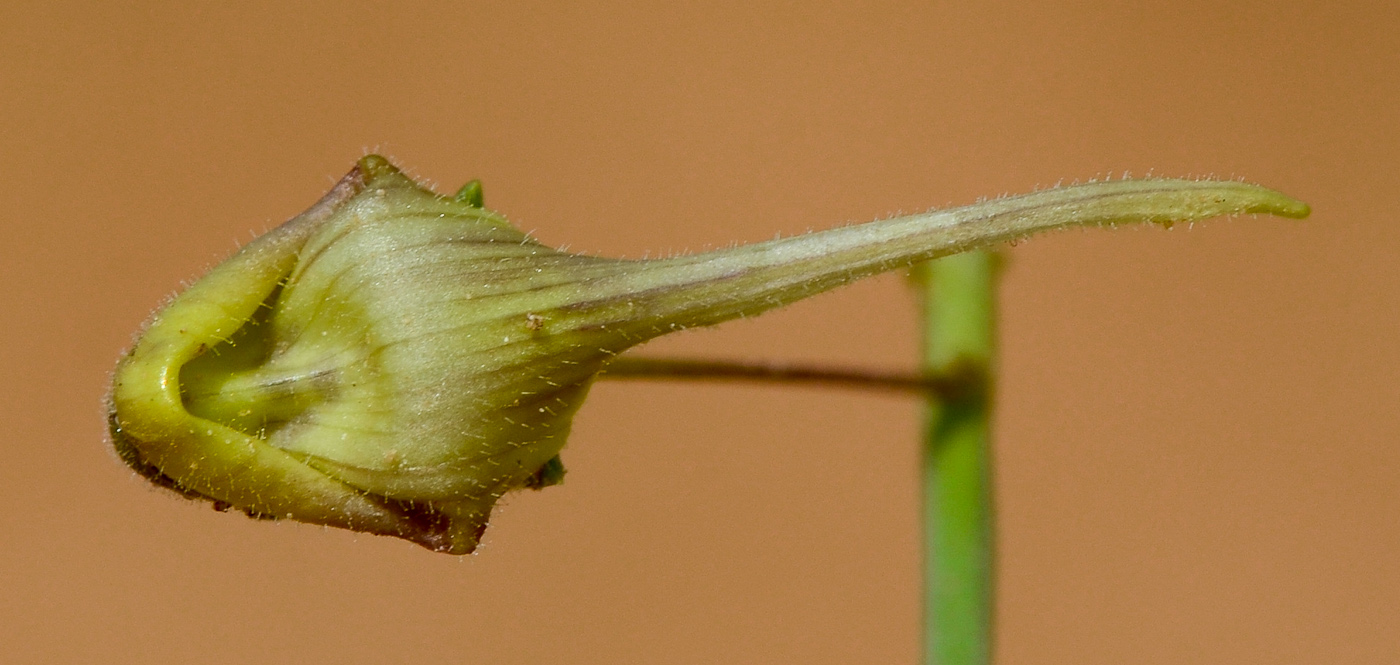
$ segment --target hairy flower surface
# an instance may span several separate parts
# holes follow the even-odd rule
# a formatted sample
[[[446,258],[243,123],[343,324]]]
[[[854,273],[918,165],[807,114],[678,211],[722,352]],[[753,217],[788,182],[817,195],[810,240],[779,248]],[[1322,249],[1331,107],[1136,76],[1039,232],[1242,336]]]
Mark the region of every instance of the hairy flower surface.
[[[1307,206],[1270,190],[1237,182],[1142,180],[1079,185],[695,255],[637,261],[569,254],[538,243],[480,204],[480,187],[473,182],[453,197],[441,196],[414,182],[381,157],[369,155],[313,208],[253,242],[180,294],[154,316],[116,371],[109,409],[113,444],[124,461],[156,484],[261,518],[286,518],[405,538],[437,551],[463,555],[475,549],[495,502],[509,490],[555,484],[564,474],[558,456],[589,385],[610,359],[630,347],[671,331],[753,315],[876,273],[1056,227],[1197,220],[1225,214],[1262,213],[1303,218]]]

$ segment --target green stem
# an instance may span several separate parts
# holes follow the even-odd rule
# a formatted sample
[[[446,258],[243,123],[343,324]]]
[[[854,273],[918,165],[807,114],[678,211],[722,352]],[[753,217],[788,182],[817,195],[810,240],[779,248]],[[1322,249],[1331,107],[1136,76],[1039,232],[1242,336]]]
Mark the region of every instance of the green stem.
[[[993,602],[993,520],[989,421],[994,360],[996,254],[980,251],[946,257],[919,266],[914,272],[923,302],[923,371],[930,376],[965,376],[969,384],[981,389],[964,391],[957,397],[931,396],[922,465],[924,544],[924,657],[926,665],[985,665],[991,661]]]
[[[977,390],[977,386],[968,386],[967,377],[927,375],[918,373],[894,372],[770,362],[750,362],[668,358],[624,355],[607,364],[599,375],[599,380],[689,380],[792,384],[844,388],[886,390],[896,392],[925,393],[938,398],[955,399],[969,390]]]

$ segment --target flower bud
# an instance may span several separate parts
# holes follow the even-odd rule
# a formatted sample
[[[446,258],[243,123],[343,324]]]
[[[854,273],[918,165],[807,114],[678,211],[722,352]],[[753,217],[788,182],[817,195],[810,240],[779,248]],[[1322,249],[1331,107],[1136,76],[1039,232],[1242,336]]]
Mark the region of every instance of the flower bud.
[[[245,247],[158,311],[117,369],[109,407],[113,445],[126,463],[156,484],[261,518],[285,518],[404,538],[439,551],[462,555],[475,549],[494,503],[507,491],[557,484],[564,474],[558,456],[589,385],[612,357],[636,344],[675,330],[753,315],[876,273],[1055,227],[1194,220],[1224,214],[1261,212],[1302,218],[1307,206],[1269,190],[1236,182],[1141,180],[1075,186],[695,255],[641,261],[601,258],[561,252],[533,240],[481,205],[479,182],[448,198],[415,183],[381,157],[368,156],[314,207]]]

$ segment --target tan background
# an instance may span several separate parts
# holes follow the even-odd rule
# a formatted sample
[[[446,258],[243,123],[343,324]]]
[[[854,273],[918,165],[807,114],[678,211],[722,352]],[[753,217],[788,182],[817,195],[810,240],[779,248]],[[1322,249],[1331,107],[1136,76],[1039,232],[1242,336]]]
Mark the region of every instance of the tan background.
[[[1035,3],[979,2],[565,4],[375,4],[7,2],[0,10],[0,317],[0,660],[6,663],[123,662],[256,663],[914,663],[917,657],[916,405],[905,398],[815,390],[603,383],[582,411],[569,449],[567,485],[507,500],[478,555],[458,560],[387,539],[220,514],[145,487],[106,450],[100,402],[111,364],[152,307],[243,241],[309,205],[366,150],[384,151],[445,190],[480,176],[488,203],[549,242],[608,255],[698,249],[1126,171],[1250,178],[1307,199],[1317,211],[1306,223],[1243,219],[1183,229],[1068,232],[1013,248],[1003,298],[1004,348],[997,459],[1001,549],[998,630],[1002,663],[1374,663],[1400,660],[1400,411],[1400,267],[1400,4],[1217,0]],[[912,367],[915,335],[909,293],[894,274],[752,321],[663,340],[652,352]]]

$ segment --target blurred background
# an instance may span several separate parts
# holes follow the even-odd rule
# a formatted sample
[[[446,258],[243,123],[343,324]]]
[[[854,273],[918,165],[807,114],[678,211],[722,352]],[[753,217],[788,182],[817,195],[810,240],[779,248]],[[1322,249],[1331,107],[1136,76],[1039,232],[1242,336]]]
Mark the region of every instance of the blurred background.
[[[104,442],[103,394],[114,362],[153,307],[252,237],[309,206],[365,152],[383,152],[445,192],[481,177],[487,203],[545,241],[592,253],[633,256],[707,248],[1121,173],[1248,178],[1311,202],[1310,221],[1238,218],[1184,228],[1063,232],[1011,248],[1001,309],[1003,338],[996,457],[1000,541],[997,646],[1001,663],[1368,663],[1400,660],[1400,413],[1394,406],[1400,374],[1400,186],[1400,3],[1224,0],[991,2],[542,3],[9,2],[0,7],[0,278],[0,449],[0,636],[5,662],[915,663],[918,657],[917,402],[905,397],[823,389],[602,382],[577,418],[564,486],[508,497],[476,555],[455,559],[394,540],[294,524],[259,523],[159,493],[119,464]],[[915,313],[904,275],[889,274],[757,319],[662,339],[644,353],[911,369],[915,363]]]

